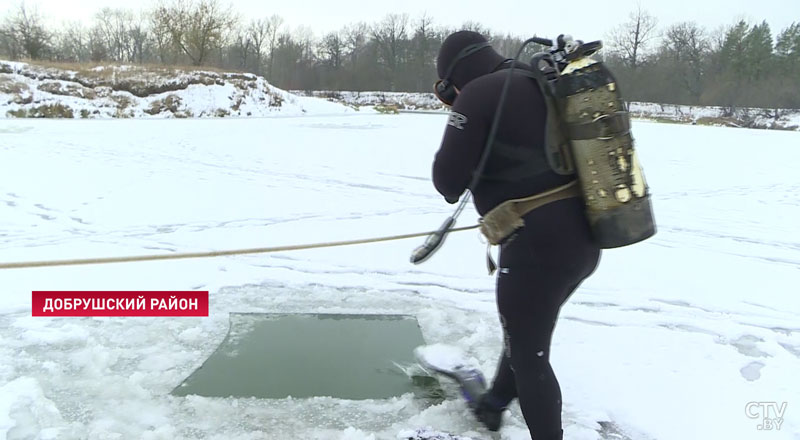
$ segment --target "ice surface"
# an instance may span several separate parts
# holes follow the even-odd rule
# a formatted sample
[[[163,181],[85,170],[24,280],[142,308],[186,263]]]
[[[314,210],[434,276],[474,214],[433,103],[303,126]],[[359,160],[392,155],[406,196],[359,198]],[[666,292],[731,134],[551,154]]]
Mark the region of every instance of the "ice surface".
[[[383,313],[416,315],[427,342],[454,345],[471,355],[490,379],[503,342],[494,301],[494,278],[485,275],[484,244],[476,231],[452,234],[440,251],[422,266],[408,264],[409,255],[421,239],[341,248],[197,260],[0,271],[0,438],[117,439],[396,439],[399,433],[428,428],[473,438],[488,438],[458,397],[428,407],[410,394],[393,399],[361,402],[326,398],[262,400],[170,396],[168,392],[207,358],[228,332],[228,313]],[[634,133],[652,196],[659,234],[637,246],[604,252],[600,267],[562,310],[551,357],[563,391],[565,433],[568,440],[600,439],[600,420],[653,439],[796,439],[800,437],[800,387],[796,386],[800,362],[800,233],[797,226],[800,215],[800,133],[659,124],[635,121]],[[10,261],[214,250],[339,240],[432,230],[453,210],[432,190],[430,166],[447,119],[440,115],[357,115],[264,119],[52,121],[0,119],[0,261]],[[31,290],[203,289],[212,292],[209,318],[31,318]],[[778,432],[757,431],[758,421],[747,417],[744,406],[751,401],[788,402],[784,423]],[[529,439],[519,408],[514,405],[499,438],[508,440]],[[458,225],[471,225],[478,216],[468,209]]]

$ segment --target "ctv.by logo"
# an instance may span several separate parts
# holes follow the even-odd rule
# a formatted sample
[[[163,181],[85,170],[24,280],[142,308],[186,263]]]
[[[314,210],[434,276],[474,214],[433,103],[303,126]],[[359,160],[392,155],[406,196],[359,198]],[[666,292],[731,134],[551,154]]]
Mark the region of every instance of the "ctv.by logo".
[[[783,416],[787,407],[787,401],[780,404],[776,402],[748,402],[745,408],[745,411],[748,418],[761,420],[761,424],[757,426],[757,430],[780,430],[784,420]]]

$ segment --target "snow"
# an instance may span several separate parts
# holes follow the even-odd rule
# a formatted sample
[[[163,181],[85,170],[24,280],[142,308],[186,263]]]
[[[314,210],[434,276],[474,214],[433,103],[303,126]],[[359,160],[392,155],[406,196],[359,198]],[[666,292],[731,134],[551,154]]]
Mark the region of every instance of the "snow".
[[[458,369],[468,369],[473,368],[473,364],[476,361],[465,355],[461,349],[457,347],[439,343],[417,347],[414,352],[415,357],[423,363],[444,371],[454,371]]]
[[[696,124],[708,120],[707,124],[718,125],[726,124],[733,126],[744,126],[754,128],[761,128],[795,130],[800,130],[800,110],[794,109],[731,108],[712,106],[696,106],[634,102],[629,102],[629,109],[632,116],[647,119],[663,119],[675,122],[680,122]]]
[[[643,119],[695,124],[773,129],[800,130],[800,109],[729,108],[712,106],[696,106],[665,104],[632,101],[628,103],[632,117]],[[388,109],[413,112],[449,112],[448,107],[443,104],[431,93],[388,92],[372,91],[359,92],[353,91],[292,91],[292,93],[303,96],[307,95],[345,104],[357,108],[371,108],[381,106]]]
[[[99,66],[88,69],[88,73],[0,60],[0,118],[11,117],[11,112],[30,111],[43,106],[61,105],[72,111],[72,118],[156,118],[236,116],[249,117],[315,115],[337,115],[357,112],[353,108],[321,99],[298,96],[272,86],[262,77],[240,73],[220,73],[205,71],[177,71],[137,66]],[[138,96],[130,92],[131,86],[142,91],[154,91],[144,96]],[[174,109],[168,109],[169,105],[163,105],[166,101],[173,102]],[[4,91],[4,83],[13,86]]]
[[[364,106],[368,107],[373,106],[392,106],[402,110],[415,111],[437,111],[446,112],[448,108],[432,93],[404,92],[362,91],[312,91],[292,90],[291,93],[302,96],[309,96],[326,99],[335,102],[340,102],[350,106],[355,106],[359,107]]]
[[[494,278],[485,274],[484,245],[476,231],[451,234],[436,256],[416,267],[407,261],[420,239],[348,247],[208,259],[0,271],[0,439],[87,439],[391,439],[426,427],[472,438],[488,438],[457,397],[432,406],[410,395],[387,400],[349,401],[327,397],[271,400],[171,396],[168,392],[200,365],[226,336],[229,312],[302,313],[391,313],[416,315],[428,343],[458,346],[491,378],[502,342],[494,301]],[[572,440],[600,439],[598,421],[613,421],[636,439],[799,439],[800,303],[797,286],[800,279],[800,174],[800,133],[668,124],[634,121],[634,135],[652,194],[659,234],[642,244],[604,252],[599,268],[562,309],[551,357],[563,390],[565,438]],[[390,115],[342,114],[335,116],[184,120],[0,120],[0,262],[199,251],[321,242],[434,230],[452,210],[435,192],[430,181],[430,165],[446,122],[446,115]],[[210,290],[209,318],[32,318],[31,290],[171,290]],[[752,401],[788,402],[781,431],[758,431],[759,420],[746,417],[745,406]],[[498,437],[505,440],[529,439],[519,408],[514,404]],[[472,225],[477,216],[471,209],[463,214],[458,225]]]

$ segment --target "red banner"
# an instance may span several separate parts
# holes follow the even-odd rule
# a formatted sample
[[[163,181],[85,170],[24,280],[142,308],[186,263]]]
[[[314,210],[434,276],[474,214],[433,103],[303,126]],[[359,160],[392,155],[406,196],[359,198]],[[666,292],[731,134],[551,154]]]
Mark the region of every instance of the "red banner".
[[[64,316],[79,317],[94,316],[98,317],[147,316],[153,317],[208,316],[209,312],[209,291],[32,291],[32,316]]]

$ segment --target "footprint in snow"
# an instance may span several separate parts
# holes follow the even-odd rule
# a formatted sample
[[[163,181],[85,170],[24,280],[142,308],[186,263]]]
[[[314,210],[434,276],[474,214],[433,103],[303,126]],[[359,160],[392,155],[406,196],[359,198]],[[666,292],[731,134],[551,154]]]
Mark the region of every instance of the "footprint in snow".
[[[770,355],[757,347],[757,344],[764,342],[764,340],[755,336],[749,335],[744,335],[729,343],[738,350],[743,355],[751,357],[770,357]]]
[[[760,370],[766,365],[761,362],[751,362],[739,370],[743,378],[751,382],[760,379],[761,375]]]

